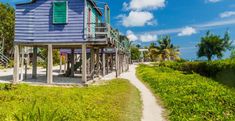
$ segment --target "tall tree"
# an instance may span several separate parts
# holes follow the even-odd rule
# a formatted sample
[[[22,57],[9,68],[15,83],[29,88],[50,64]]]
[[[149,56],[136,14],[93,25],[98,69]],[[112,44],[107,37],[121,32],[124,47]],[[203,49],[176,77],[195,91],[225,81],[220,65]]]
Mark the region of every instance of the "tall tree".
[[[211,61],[214,56],[215,56],[220,59],[223,57],[223,53],[227,50],[230,49],[231,45],[232,41],[231,43],[230,37],[228,31],[227,31],[222,39],[220,36],[212,34],[210,31],[208,31],[205,36],[201,38],[201,42],[197,45],[199,48],[198,52],[197,53],[198,57],[207,57],[208,61]]]
[[[13,50],[14,33],[14,27],[15,21],[14,8],[8,4],[4,4],[0,3],[0,12],[1,10],[0,15],[0,41],[2,41],[3,42],[5,46],[4,49],[4,53],[8,55],[8,56],[12,54]]]

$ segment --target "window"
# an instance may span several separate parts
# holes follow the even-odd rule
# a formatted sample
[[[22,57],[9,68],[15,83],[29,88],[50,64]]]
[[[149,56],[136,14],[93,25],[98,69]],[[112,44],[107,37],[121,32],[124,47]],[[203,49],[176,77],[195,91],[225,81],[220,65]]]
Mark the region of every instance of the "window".
[[[68,2],[66,1],[54,1],[53,4],[53,24],[64,24],[68,23]]]

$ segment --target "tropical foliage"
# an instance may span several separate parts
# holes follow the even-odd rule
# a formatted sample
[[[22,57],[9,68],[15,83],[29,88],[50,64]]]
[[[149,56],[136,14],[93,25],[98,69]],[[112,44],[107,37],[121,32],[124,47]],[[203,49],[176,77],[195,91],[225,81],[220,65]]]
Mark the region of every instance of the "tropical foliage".
[[[231,89],[218,83],[211,79],[199,75],[194,73],[191,74],[179,71],[174,70],[166,67],[158,66],[154,66],[140,65],[137,70],[137,74],[141,80],[145,83],[152,89],[156,96],[160,98],[164,107],[167,109],[166,112],[168,116],[169,120],[174,121],[235,121],[235,92]]]
[[[179,48],[172,44],[171,41],[171,40],[170,36],[166,36],[164,37],[163,37],[156,42],[158,42],[158,46],[156,43],[152,43],[149,48],[149,57],[150,57],[152,61],[157,61],[174,60],[178,60],[180,59],[179,55],[180,54],[179,49]]]
[[[2,4],[0,1],[0,41],[3,42],[5,46],[4,47],[4,53],[9,56],[12,55],[13,51],[14,32],[15,18],[14,12],[14,8],[12,7],[8,4]]]
[[[230,37],[228,31],[225,33],[224,38],[221,38],[220,36],[212,34],[210,31],[208,31],[205,36],[201,38],[201,42],[198,45],[199,49],[197,53],[198,57],[208,57],[206,58],[210,61],[215,56],[220,59],[223,57],[223,53],[227,50],[230,49],[231,43],[232,43],[230,39]]]
[[[121,79],[117,79],[98,86],[93,86],[85,88],[73,87],[69,88],[59,87],[42,87],[38,86],[18,85],[0,84],[0,120],[3,121],[140,121],[141,115],[141,105],[140,96],[138,90],[133,86],[126,80]]]
[[[131,60],[139,60],[140,58],[141,52],[140,52],[138,47],[133,45],[132,45],[130,49],[131,51]]]

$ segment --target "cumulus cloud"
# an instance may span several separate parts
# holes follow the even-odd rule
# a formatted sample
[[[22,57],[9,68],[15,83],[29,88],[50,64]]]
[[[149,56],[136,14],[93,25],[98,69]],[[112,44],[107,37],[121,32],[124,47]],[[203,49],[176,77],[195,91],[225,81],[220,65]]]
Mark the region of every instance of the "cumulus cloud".
[[[131,41],[135,41],[138,40],[138,37],[134,34],[135,33],[130,30],[128,30],[126,34],[128,39]]]
[[[221,19],[222,18],[225,18],[233,16],[235,16],[235,11],[227,11],[220,14]]]
[[[118,18],[121,18],[121,22],[123,26],[128,27],[139,27],[147,25],[154,25],[156,22],[152,19],[154,19],[154,15],[152,13],[145,11],[141,12],[137,11],[132,11],[128,14],[130,15],[119,15]]]
[[[146,34],[148,33],[141,35],[139,36],[141,37],[139,37],[142,42],[147,42],[156,41],[157,39],[157,35],[151,34]]]
[[[125,7],[132,10],[144,10],[149,9],[147,10],[154,9],[165,7],[165,0],[131,0],[129,4],[127,2]]]
[[[193,34],[196,34],[196,29],[192,27],[185,27],[185,29],[184,27],[180,33],[178,33],[178,36],[189,36]]]

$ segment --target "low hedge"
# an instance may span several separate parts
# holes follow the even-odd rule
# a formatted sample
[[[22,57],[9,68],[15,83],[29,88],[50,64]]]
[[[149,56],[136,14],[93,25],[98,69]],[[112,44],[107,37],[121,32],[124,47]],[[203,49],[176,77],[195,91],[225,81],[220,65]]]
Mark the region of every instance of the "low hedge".
[[[219,72],[227,70],[235,70],[235,60],[229,59],[227,60],[212,61],[208,62],[175,62],[171,61],[159,63],[157,63],[154,65],[168,67],[176,70],[183,71],[188,73],[192,73],[194,72],[204,76],[211,77],[215,77]]]
[[[174,70],[170,68],[164,67],[157,67],[144,65],[140,65],[137,70],[138,77],[152,89],[154,94],[161,99],[163,105],[166,109],[167,114],[170,121],[235,121],[235,92],[228,88],[209,78],[195,74],[186,74],[180,71]]]

